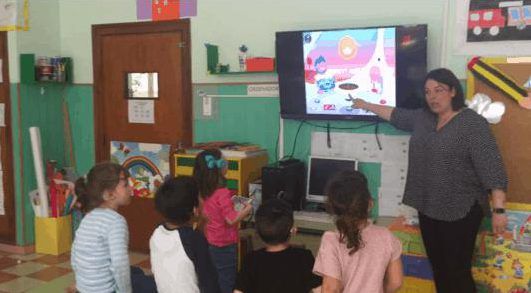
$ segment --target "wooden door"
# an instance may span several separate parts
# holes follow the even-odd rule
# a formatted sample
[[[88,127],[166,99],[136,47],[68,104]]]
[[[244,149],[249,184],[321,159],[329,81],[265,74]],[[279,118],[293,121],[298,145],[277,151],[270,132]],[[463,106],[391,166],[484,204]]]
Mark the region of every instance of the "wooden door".
[[[0,242],[14,244],[16,240],[16,232],[15,209],[13,183],[12,144],[10,105],[10,82],[9,77],[7,41],[7,32],[0,32],[0,49],[1,69],[2,79],[0,83],[0,103],[4,104],[4,112],[5,126],[0,126],[0,142],[1,176],[3,187],[3,206],[4,214],[0,213]],[[2,204],[2,198],[0,198],[0,204]]]
[[[190,54],[190,27],[189,20],[165,22],[151,22],[99,25],[93,25],[94,105],[96,156],[97,162],[110,159],[110,141],[118,141],[169,144],[174,148],[179,143],[190,145],[192,141],[192,118]],[[133,72],[158,72],[159,98],[154,99],[154,124],[129,123],[128,104],[130,100],[126,98],[126,74]],[[130,248],[134,250],[147,251],[149,247],[148,241],[153,230],[162,220],[155,211],[153,199],[134,198],[129,206],[121,208],[120,212],[126,217],[130,232]]]

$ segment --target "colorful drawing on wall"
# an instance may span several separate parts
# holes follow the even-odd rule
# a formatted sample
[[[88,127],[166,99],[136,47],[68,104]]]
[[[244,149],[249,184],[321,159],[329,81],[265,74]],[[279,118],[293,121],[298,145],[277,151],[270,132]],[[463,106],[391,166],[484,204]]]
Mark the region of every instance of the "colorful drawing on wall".
[[[111,150],[111,161],[118,163],[125,167],[130,173],[130,183],[133,189],[133,197],[153,198],[156,191],[165,178],[170,175],[169,160],[170,145],[162,144],[155,144],[131,142],[111,141],[110,152]]]
[[[150,19],[155,21],[176,19],[183,18],[192,17],[197,15],[197,0],[136,0],[137,6],[137,20],[148,20]]]
[[[29,16],[28,7],[28,0],[23,0],[20,6],[20,1],[14,0],[0,0],[0,31],[9,31],[22,30],[27,31],[29,28],[28,14]]]
[[[472,271],[479,288],[486,290],[478,292],[492,292],[527,293],[531,292],[531,254],[528,249],[531,247],[531,212],[528,210],[524,211],[507,209],[507,213],[509,221],[506,227],[506,232],[502,235],[495,237],[488,231],[484,231],[480,232],[476,240],[476,252]]]
[[[473,42],[496,41],[521,40],[531,40],[531,0],[510,1],[506,0],[502,1],[498,0],[489,1],[479,0],[470,0],[467,24],[467,42]]]

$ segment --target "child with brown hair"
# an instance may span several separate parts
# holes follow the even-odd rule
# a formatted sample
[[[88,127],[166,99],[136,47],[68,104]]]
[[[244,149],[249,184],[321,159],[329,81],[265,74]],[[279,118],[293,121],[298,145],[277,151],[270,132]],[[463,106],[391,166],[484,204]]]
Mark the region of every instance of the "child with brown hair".
[[[203,151],[196,156],[193,176],[198,184],[200,197],[202,201],[202,215],[206,217],[205,234],[209,245],[209,249],[215,266],[218,272],[220,288],[222,293],[231,293],[234,285],[237,268],[238,223],[252,212],[252,206],[247,202],[241,211],[236,211],[231,198],[233,194],[226,186],[225,174],[227,170],[227,161],[223,158],[219,149],[211,149]]]
[[[128,243],[129,239],[128,228],[125,218],[117,212],[118,208],[130,204],[131,190],[128,183],[129,174],[125,168],[117,164],[106,162],[95,165],[89,172],[86,178],[80,178],[76,181],[75,190],[83,209],[86,214],[76,232],[71,254],[71,263],[74,270],[77,290],[81,292],[132,292],[130,269],[128,253]]]
[[[363,292],[388,293],[395,292],[400,288],[403,276],[400,256],[402,248],[400,241],[386,228],[373,225],[369,220],[369,212],[373,204],[368,188],[367,180],[363,174],[357,171],[342,171],[331,178],[326,187],[326,194],[328,198],[328,211],[336,217],[335,222],[337,231],[327,231],[322,237],[321,243],[314,267],[314,273],[323,276],[322,292]]]

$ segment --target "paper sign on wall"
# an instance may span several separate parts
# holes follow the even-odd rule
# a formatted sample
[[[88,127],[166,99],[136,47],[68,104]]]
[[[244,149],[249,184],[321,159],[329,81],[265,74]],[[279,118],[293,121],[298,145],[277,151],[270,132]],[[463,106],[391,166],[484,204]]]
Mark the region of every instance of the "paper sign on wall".
[[[409,135],[380,135],[381,151],[378,145],[374,134],[367,134],[335,132],[330,133],[330,137],[331,147],[328,147],[327,138],[327,133],[323,132],[313,132],[311,140],[311,155],[336,158],[354,158],[358,160],[362,163],[381,163],[380,173],[381,177],[378,199],[378,214],[381,216],[405,216],[409,218],[416,216],[416,211],[401,203],[403,196],[407,175],[408,163]]]
[[[5,127],[5,105],[4,103],[0,103],[0,127]]]
[[[278,84],[250,84],[252,85],[248,85],[247,92],[248,96],[265,97],[279,97],[279,88]]]
[[[0,31],[29,30],[28,23],[28,14],[29,0],[0,0]]]
[[[128,123],[135,123],[154,124],[155,122],[154,115],[154,100],[128,100]]]

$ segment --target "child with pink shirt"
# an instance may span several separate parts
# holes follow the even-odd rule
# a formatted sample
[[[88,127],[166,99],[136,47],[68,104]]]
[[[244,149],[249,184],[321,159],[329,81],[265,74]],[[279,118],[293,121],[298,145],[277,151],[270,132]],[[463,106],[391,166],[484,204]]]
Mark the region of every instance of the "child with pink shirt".
[[[395,292],[400,288],[403,278],[401,256],[402,247],[400,242],[388,229],[371,224],[369,220],[369,212],[373,205],[367,184],[367,180],[363,174],[357,171],[342,171],[334,176],[327,184],[326,193],[328,200],[328,211],[335,216],[336,231],[327,231],[323,235],[314,267],[314,273],[323,276],[322,292],[365,292],[386,293]]]
[[[239,212],[235,210],[231,198],[233,194],[230,190],[226,188],[226,180],[224,176],[227,170],[227,162],[222,156],[220,150],[216,149],[205,150],[198,154],[195,161],[193,176],[197,182],[202,202],[202,214],[207,220],[204,230],[214,264],[218,272],[218,280],[222,293],[228,293],[233,291],[237,269],[238,223],[252,212],[252,207],[249,203],[245,204],[244,208]]]

